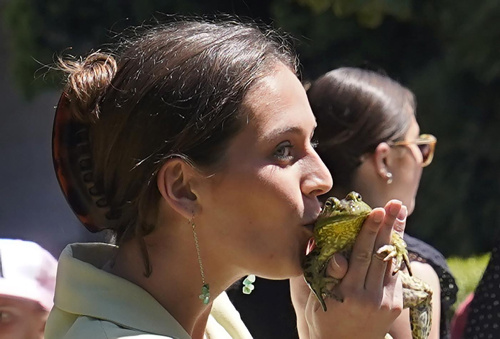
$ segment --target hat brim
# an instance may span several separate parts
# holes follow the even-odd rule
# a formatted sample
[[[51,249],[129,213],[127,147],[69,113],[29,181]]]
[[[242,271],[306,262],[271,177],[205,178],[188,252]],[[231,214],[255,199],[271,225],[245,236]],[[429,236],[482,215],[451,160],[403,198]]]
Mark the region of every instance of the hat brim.
[[[9,280],[0,278],[0,295],[16,298],[24,299],[33,301],[39,303],[45,310],[49,311],[53,306],[53,295],[33,281],[24,279],[20,280],[16,278],[16,281],[9,281]]]

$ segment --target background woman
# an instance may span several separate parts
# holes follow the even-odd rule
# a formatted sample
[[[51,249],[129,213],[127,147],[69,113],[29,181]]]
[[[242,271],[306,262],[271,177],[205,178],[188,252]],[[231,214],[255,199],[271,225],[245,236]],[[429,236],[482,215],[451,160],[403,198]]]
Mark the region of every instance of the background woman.
[[[302,338],[382,338],[400,312],[402,304],[401,285],[397,277],[390,274],[386,263],[372,258],[373,251],[389,242],[392,229],[403,230],[406,215],[399,201],[393,201],[373,211],[364,225],[348,269],[331,264],[328,273],[345,279],[340,288],[347,302],[327,301],[329,311],[324,313],[303,283],[301,265],[314,221],[320,212],[321,205],[317,197],[331,189],[331,176],[314,149],[311,141],[316,124],[304,90],[296,75],[296,58],[279,37],[269,31],[263,32],[253,26],[230,21],[213,22],[182,20],[150,29],[123,43],[113,55],[98,52],[78,61],[61,61],[62,68],[68,72],[68,80],[57,109],[54,128],[54,158],[57,175],[68,201],[80,219],[90,231],[111,230],[118,246],[107,244],[74,244],[67,247],[60,257],[54,308],[47,323],[46,338],[119,338],[151,333],[152,337],[199,338],[246,338],[250,336],[224,293],[231,284],[249,273],[273,279],[295,278],[293,292],[300,333]],[[341,326],[331,326],[333,320]]]
[[[371,71],[354,68],[341,68],[326,73],[310,85],[307,92],[309,101],[318,123],[315,135],[318,144],[317,151],[334,177],[333,189],[321,198],[332,196],[343,197],[352,190],[358,191],[370,206],[378,206],[394,198],[401,200],[411,214],[415,206],[415,199],[423,167],[431,164],[436,138],[427,135],[419,136],[419,127],[415,118],[416,104],[412,93],[395,81],[383,75]],[[449,338],[450,307],[456,300],[457,287],[444,258],[437,250],[420,240],[405,234],[414,274],[431,285],[434,291],[433,300],[433,327],[430,338]],[[292,308],[288,299],[287,283],[262,280],[256,283],[256,289],[250,297],[241,295],[232,289],[229,294],[248,326],[267,338],[264,332],[285,333],[290,336],[295,336]],[[391,333],[395,339],[411,338],[408,310],[405,310],[391,329]],[[261,319],[264,312],[271,315],[263,328]],[[246,307],[253,304],[260,311],[254,312]]]
[[[386,76],[372,71],[354,68],[340,68],[327,73],[312,83],[307,92],[310,104],[318,122],[316,136],[319,144],[318,152],[334,178],[334,185],[329,195],[342,196],[353,190],[359,192],[367,203],[375,207],[392,199],[399,199],[407,206],[409,215],[414,211],[415,200],[423,168],[431,163],[433,156],[436,140],[432,135],[421,134],[416,118],[416,105],[414,96],[408,89]],[[415,238],[405,235],[409,250],[412,270],[414,275],[427,282],[433,289],[433,327],[430,338],[447,338],[449,334],[450,307],[455,302],[457,288],[443,256],[429,245]],[[410,329],[408,325],[408,310],[404,310],[390,331],[394,338],[411,338]]]

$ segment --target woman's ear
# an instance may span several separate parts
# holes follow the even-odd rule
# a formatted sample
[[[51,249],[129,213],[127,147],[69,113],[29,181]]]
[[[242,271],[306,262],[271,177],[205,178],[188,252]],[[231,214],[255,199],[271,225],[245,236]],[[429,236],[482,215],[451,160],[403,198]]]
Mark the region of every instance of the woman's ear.
[[[389,168],[390,164],[389,158],[391,147],[385,142],[381,142],[376,148],[373,155],[373,159],[377,174],[385,180],[387,180],[389,175],[393,176]]]
[[[157,187],[163,199],[178,213],[182,215],[187,219],[191,218],[193,214],[196,210],[197,198],[196,194],[192,190],[194,180],[196,180],[197,172],[195,168],[183,159],[179,158],[173,158],[166,161],[161,167],[157,175]]]

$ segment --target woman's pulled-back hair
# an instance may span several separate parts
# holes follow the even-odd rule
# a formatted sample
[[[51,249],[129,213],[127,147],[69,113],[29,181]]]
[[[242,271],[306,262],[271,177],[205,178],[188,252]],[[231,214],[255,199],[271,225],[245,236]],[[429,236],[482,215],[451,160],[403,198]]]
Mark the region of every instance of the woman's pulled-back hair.
[[[92,174],[93,194],[105,197],[100,200],[108,219],[113,220],[109,224],[97,225],[98,229],[112,228],[119,242],[134,236],[144,236],[153,230],[160,195],[156,186],[156,173],[167,159],[177,156],[202,169],[213,171],[222,158],[228,142],[242,127],[246,119],[242,102],[250,87],[259,79],[273,72],[279,61],[296,73],[296,58],[285,43],[274,32],[261,30],[253,25],[226,20],[217,22],[190,19],[150,28],[132,39],[123,41],[114,55],[96,52],[79,61],[61,61],[61,68],[69,74],[64,92],[74,119],[88,128],[89,158]]]
[[[335,179],[335,184],[342,188],[351,187],[353,175],[360,164],[362,155],[373,152],[381,142],[403,138],[410,126],[412,114],[415,114],[416,105],[413,93],[395,81],[384,75],[372,71],[355,68],[339,68],[325,74],[312,83],[307,92],[310,104],[318,124],[315,135],[318,140],[318,153],[329,169]],[[413,109],[408,111],[407,106]]]

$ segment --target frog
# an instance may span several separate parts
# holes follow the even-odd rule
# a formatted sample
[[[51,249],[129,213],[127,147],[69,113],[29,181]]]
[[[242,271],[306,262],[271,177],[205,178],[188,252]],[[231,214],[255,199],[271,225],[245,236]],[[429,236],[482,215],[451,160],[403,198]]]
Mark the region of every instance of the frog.
[[[355,240],[364,222],[373,209],[364,201],[359,193],[352,191],[342,200],[335,197],[329,197],[325,202],[321,212],[314,225],[313,231],[314,247],[305,257],[302,264],[305,281],[319,301],[323,310],[327,311],[325,298],[332,298],[343,303],[343,298],[334,292],[334,288],[341,280],[325,275],[328,262],[335,253],[340,253],[348,259],[352,251]],[[394,261],[394,267],[393,274],[400,274],[403,287],[403,308],[410,308],[410,321],[413,339],[427,339],[431,328],[432,319],[432,290],[428,284],[413,276],[409,262],[408,253],[405,242],[400,234],[393,231],[390,244],[380,247],[373,255],[386,262]],[[386,339],[392,338],[388,333]]]

